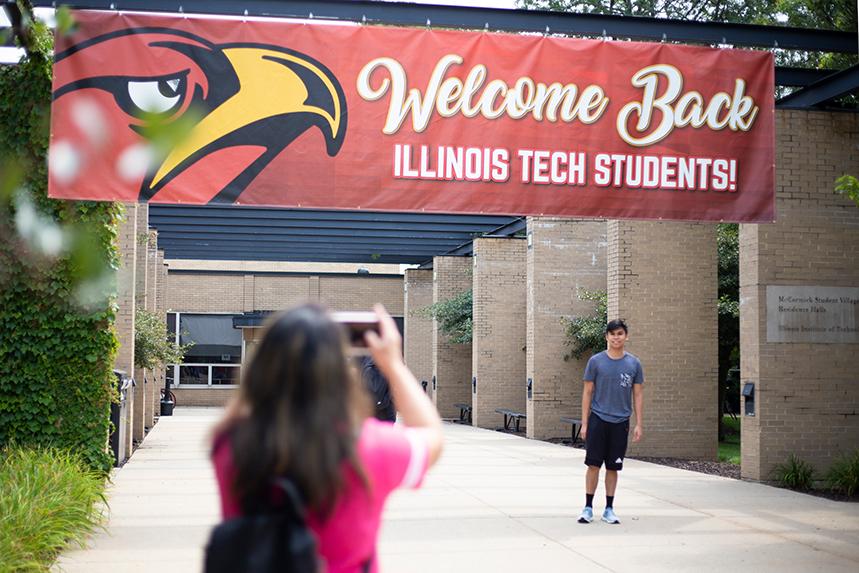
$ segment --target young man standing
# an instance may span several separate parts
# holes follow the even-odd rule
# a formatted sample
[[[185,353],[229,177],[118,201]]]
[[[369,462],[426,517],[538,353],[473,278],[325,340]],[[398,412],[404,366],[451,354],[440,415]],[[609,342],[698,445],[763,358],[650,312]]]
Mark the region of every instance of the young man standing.
[[[598,484],[600,468],[605,462],[606,470],[605,476],[606,506],[601,520],[611,524],[620,523],[612,508],[619,474],[627,448],[630,418],[634,409],[636,416],[636,424],[633,430],[633,441],[638,442],[642,435],[643,411],[643,370],[638,358],[624,350],[628,335],[627,325],[621,320],[611,320],[606,327],[607,350],[592,356],[588,362],[585,370],[582,403],[582,420],[581,437],[586,440],[586,504],[578,519],[579,524],[593,522],[593,498]]]

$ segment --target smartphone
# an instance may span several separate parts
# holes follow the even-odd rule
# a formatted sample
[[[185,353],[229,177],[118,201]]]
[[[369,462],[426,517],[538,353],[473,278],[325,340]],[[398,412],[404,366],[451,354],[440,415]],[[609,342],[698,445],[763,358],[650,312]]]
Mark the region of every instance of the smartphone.
[[[353,349],[365,351],[367,347],[364,335],[371,330],[379,334],[379,320],[376,312],[366,311],[351,311],[347,312],[336,312],[332,313],[332,319],[343,327],[346,332],[350,347]]]

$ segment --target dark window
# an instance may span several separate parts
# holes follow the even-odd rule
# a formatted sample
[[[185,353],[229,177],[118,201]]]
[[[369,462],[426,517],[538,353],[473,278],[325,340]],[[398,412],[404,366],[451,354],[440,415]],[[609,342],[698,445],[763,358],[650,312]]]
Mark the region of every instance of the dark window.
[[[241,360],[242,334],[240,330],[233,328],[233,315],[209,315],[180,313],[180,344],[195,343],[186,353],[184,363],[231,364],[239,364]],[[180,383],[186,383],[183,375]]]

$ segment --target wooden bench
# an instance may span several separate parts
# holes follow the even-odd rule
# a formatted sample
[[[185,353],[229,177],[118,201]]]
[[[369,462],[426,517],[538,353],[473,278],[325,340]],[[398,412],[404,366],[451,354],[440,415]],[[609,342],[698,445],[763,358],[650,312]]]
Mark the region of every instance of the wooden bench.
[[[561,416],[559,420],[563,423],[571,424],[571,433],[572,445],[575,445],[579,440],[581,428],[582,420],[569,417],[565,417]]]
[[[526,419],[526,414],[524,413],[514,411],[504,408],[498,408],[494,411],[503,415],[504,419],[504,431],[510,431],[514,421],[515,421],[515,431],[520,433],[520,420]]]
[[[460,408],[459,421],[463,423],[472,423],[472,407],[470,404],[460,403],[455,403],[454,407]]]

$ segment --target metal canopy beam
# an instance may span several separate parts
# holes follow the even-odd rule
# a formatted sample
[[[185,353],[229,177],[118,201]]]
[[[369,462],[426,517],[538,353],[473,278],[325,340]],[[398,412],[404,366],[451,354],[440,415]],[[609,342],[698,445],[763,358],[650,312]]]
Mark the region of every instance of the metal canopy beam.
[[[814,30],[776,26],[704,22],[516,9],[501,9],[355,0],[284,1],[280,0],[103,0],[63,2],[72,8],[156,12],[177,12],[180,4],[184,13],[286,17],[308,19],[316,18],[376,23],[401,26],[427,26],[460,29],[484,29],[498,31],[551,33],[598,37],[627,38],[643,40],[792,49],[827,52],[852,53],[856,50],[857,34],[848,32]],[[53,6],[56,0],[33,0],[33,6]]]
[[[775,68],[775,86],[800,87],[804,87],[810,85],[839,72],[837,69],[820,69],[808,68],[778,67]]]
[[[778,108],[789,109],[805,109],[818,106],[835,99],[853,93],[859,93],[859,64],[851,67],[829,76],[819,81],[782,98],[775,103]]]
[[[437,254],[445,253],[479,235],[492,232],[516,219],[504,216],[446,215],[419,213],[390,213],[358,211],[295,210],[240,206],[183,206],[150,204],[149,209],[150,226],[159,230],[159,247],[164,248],[166,258],[223,259],[419,263]]]

